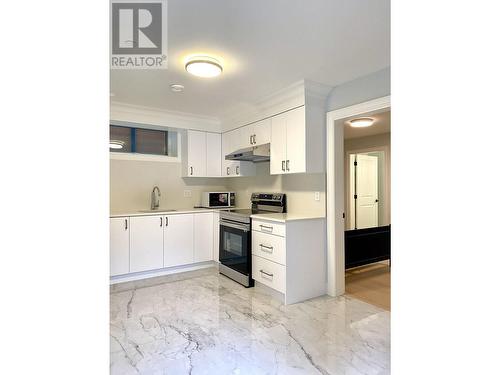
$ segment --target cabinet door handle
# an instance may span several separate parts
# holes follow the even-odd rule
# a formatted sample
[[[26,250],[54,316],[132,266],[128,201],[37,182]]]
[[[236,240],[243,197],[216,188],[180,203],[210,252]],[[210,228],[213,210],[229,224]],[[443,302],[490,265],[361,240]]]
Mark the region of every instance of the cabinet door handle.
[[[227,175],[230,175],[230,167],[227,167]]]
[[[263,274],[268,276],[272,278],[273,276],[273,274],[271,273],[265,272],[265,271],[261,269],[260,272]]]
[[[164,218],[160,217],[160,227],[164,226],[163,225],[163,219]]]
[[[168,217],[165,217],[165,226],[168,226],[169,222]]]
[[[286,170],[289,171],[290,171],[289,166],[289,162],[291,161],[287,160],[286,163]]]
[[[262,229],[266,229],[272,232],[273,231],[273,227],[264,225],[260,225],[261,230]]]
[[[125,230],[129,229],[128,228],[128,219],[125,219]]]
[[[239,175],[239,166],[236,166],[236,174]]]
[[[193,168],[191,165],[190,170],[190,175],[193,175]]]
[[[282,171],[285,171],[285,162],[283,159],[282,164]]]
[[[253,144],[256,144],[256,136],[254,133],[253,138]]]
[[[254,136],[250,135],[249,140],[250,140],[250,144],[253,144],[253,139],[252,141],[253,137]]]
[[[273,246],[268,246],[261,244],[260,243],[261,251],[263,251],[269,253],[273,253]],[[265,250],[263,249],[267,249],[267,251]]]

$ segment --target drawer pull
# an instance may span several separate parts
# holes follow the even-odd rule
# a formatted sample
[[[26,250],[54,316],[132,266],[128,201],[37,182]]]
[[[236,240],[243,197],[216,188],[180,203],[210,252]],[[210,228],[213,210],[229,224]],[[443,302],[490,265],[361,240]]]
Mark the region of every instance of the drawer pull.
[[[273,246],[267,246],[262,244],[258,245],[261,247],[261,251],[263,251],[269,253],[273,253]],[[268,250],[263,250],[266,249]]]
[[[272,273],[268,273],[261,269],[260,272],[260,273],[268,276],[269,277],[273,278],[273,274]]]
[[[272,226],[260,225],[261,229],[265,229],[271,231],[271,232],[273,231],[273,227]]]

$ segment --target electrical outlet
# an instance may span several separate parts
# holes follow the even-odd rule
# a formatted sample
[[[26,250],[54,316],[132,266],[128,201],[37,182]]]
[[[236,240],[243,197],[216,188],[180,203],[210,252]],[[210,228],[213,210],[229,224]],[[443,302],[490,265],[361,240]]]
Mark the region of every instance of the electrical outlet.
[[[314,197],[315,201],[320,201],[320,192],[315,192]]]
[[[192,197],[192,191],[190,190],[184,190],[184,197],[187,198]]]

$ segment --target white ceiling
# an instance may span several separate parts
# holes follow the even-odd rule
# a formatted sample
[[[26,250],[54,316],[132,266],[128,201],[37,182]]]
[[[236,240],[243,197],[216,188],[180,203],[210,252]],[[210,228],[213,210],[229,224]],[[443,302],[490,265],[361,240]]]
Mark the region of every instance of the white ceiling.
[[[110,90],[113,94],[112,101],[191,113],[199,115],[220,117],[236,108],[251,104],[301,79],[308,79],[333,86],[390,66],[390,0],[309,0],[258,0],[246,1],[224,0],[168,0],[168,44],[169,70],[111,70]],[[224,71],[221,76],[211,79],[202,79],[191,76],[184,70],[184,60],[186,56],[198,53],[206,53],[223,60]],[[184,93],[172,93],[168,86],[174,83],[185,85]]]
[[[351,117],[340,120],[337,120],[344,123],[344,139],[348,139],[357,138],[379,134],[388,133],[391,131],[391,114],[390,110],[384,112],[373,114],[369,114],[358,116]],[[374,123],[372,126],[364,128],[352,128],[349,124],[345,124],[345,122],[351,119],[361,117],[369,117],[374,119]]]

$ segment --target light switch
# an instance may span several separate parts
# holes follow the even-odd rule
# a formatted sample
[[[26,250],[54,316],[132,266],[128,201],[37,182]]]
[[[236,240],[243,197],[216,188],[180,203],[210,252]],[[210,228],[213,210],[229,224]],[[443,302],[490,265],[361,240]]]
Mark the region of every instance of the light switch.
[[[314,197],[315,201],[320,201],[320,192],[315,192]]]

